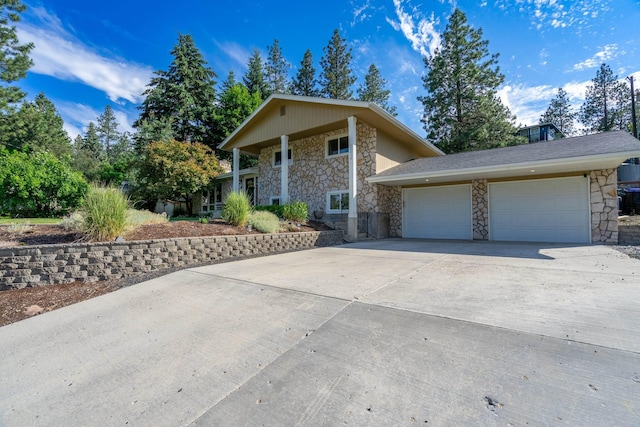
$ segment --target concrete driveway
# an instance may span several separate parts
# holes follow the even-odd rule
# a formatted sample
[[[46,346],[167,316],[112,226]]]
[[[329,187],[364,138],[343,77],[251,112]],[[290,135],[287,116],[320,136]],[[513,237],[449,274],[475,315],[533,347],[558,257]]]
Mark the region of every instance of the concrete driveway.
[[[0,328],[0,425],[350,425],[640,425],[640,263],[608,247],[408,240],[390,239],[292,253],[185,270],[8,326]]]

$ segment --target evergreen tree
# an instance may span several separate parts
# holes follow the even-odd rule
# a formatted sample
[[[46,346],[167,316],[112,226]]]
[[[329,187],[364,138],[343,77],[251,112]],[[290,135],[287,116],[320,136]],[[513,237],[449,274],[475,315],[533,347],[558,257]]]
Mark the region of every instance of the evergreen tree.
[[[358,95],[358,100],[363,101],[373,102],[387,111],[394,116],[397,116],[396,107],[388,104],[390,94],[390,90],[386,89],[387,82],[381,75],[375,64],[371,64],[366,75],[364,84],[359,87],[357,91]]]
[[[173,117],[163,117],[159,118],[151,117],[147,119],[139,119],[136,123],[136,132],[133,137],[133,145],[136,153],[141,154],[147,145],[148,145],[152,142],[166,142],[174,140],[173,133]],[[216,146],[219,142],[219,138],[215,142]]]
[[[5,116],[9,125],[4,133],[0,136],[6,145],[12,148],[25,150],[33,152],[40,151],[48,151],[62,159],[71,154],[71,142],[63,127],[64,123],[54,105],[44,94],[40,92],[33,102],[24,102],[19,110],[14,112],[8,112]]]
[[[427,139],[449,153],[490,148],[523,142],[522,138],[514,136],[517,131],[514,124],[514,118],[507,107],[502,104],[497,96],[497,89],[505,79],[497,65],[498,55],[488,53],[488,41],[482,39],[482,29],[475,30],[468,24],[465,14],[456,8],[441,36],[442,43],[432,56],[423,58],[428,74],[422,79],[428,94],[418,98],[424,106],[424,114],[422,121],[427,132]]]
[[[141,107],[142,113],[134,125],[138,130],[142,127],[145,120],[149,123],[158,120],[165,124],[170,120],[174,139],[181,141],[203,142],[215,146],[220,139],[214,132],[214,112],[216,97],[214,78],[217,76],[209,66],[196,46],[191,36],[179,34],[178,42],[171,52],[174,58],[167,71],[160,70],[155,72],[156,76],[152,79],[145,92],[146,98]]]
[[[112,145],[116,144],[120,136],[118,129],[118,123],[113,110],[110,105],[106,105],[104,112],[97,118],[97,132],[105,151],[107,159],[111,159],[112,155],[111,151]]]
[[[354,92],[350,89],[356,80],[350,67],[351,58],[352,60],[351,49],[347,45],[346,40],[341,37],[337,29],[335,29],[333,35],[328,44],[323,50],[324,54],[320,62],[322,70],[320,78],[321,94],[326,98],[347,100],[352,98]]]
[[[4,112],[12,104],[18,103],[24,98],[24,94],[18,87],[9,85],[9,84],[24,78],[32,63],[28,53],[35,47],[32,43],[20,44],[17,35],[16,28],[14,24],[20,20],[20,15],[27,7],[19,0],[0,0],[0,112]]]
[[[561,88],[559,88],[556,96],[551,100],[550,104],[545,112],[541,117],[539,122],[540,124],[549,123],[553,123],[565,136],[569,136],[573,135],[575,131],[574,124],[576,117],[576,113],[572,110],[569,98],[568,93]]]
[[[250,94],[257,94],[261,100],[265,100],[270,95],[268,85],[265,79],[265,75],[262,58],[258,49],[254,49],[252,54],[249,59],[247,65],[248,69],[243,78],[243,82]]]
[[[587,87],[585,101],[580,110],[579,117],[588,132],[602,132],[614,130],[628,130],[631,120],[631,102],[629,94],[630,90],[626,81],[619,81],[617,76],[613,74],[611,68],[606,64],[602,64],[592,81],[592,85]]]
[[[75,171],[76,170],[82,173],[86,180],[90,182],[97,181],[100,179],[100,169],[102,163],[99,156],[87,149],[85,149],[85,141],[81,135],[77,135],[73,143],[73,155],[71,161],[71,165]]]
[[[292,79],[290,92],[295,95],[318,97],[320,96],[320,92],[317,88],[318,81],[316,79],[315,75],[316,71],[313,65],[313,60],[311,51],[307,50],[304,54],[303,58],[301,62],[301,66],[298,70],[297,75]]]
[[[246,86],[235,81],[234,73],[231,70],[227,79],[223,84],[216,115],[219,133],[225,138],[232,132],[254,111],[258,108],[262,101],[259,97],[257,92],[250,93]],[[241,155],[240,162],[240,166],[242,169],[256,165],[255,159],[246,155]],[[219,150],[216,154],[221,159],[231,160],[230,153]]]
[[[288,72],[290,65],[284,57],[282,51],[279,46],[279,42],[276,38],[273,45],[268,47],[268,54],[267,61],[265,65],[265,71],[268,88],[270,93],[289,93],[287,83],[289,78],[288,76]]]
[[[88,126],[84,136],[82,139],[83,144],[81,147],[81,149],[91,153],[96,159],[102,160],[104,151],[97,128],[94,123],[95,122],[90,122]]]

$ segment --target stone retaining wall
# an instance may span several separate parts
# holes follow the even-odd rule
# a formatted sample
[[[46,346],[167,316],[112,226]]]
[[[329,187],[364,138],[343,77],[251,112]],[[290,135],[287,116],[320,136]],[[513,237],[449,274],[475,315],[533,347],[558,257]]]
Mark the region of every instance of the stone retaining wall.
[[[234,258],[271,254],[317,247],[338,245],[343,243],[343,233],[339,231],[324,231],[320,232],[285,233],[185,238],[127,242],[67,244],[0,248],[0,290],[48,285],[81,281],[91,281],[119,279],[170,268],[180,268]]]
[[[620,224],[618,228],[618,245],[640,245],[640,226],[636,225],[628,225]]]

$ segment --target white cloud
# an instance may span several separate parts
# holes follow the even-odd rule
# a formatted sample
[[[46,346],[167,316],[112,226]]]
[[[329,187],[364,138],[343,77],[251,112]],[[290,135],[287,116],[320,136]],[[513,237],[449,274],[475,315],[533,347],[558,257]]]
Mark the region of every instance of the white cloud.
[[[411,43],[413,49],[424,56],[432,55],[440,45],[440,34],[435,30],[435,26],[439,21],[435,18],[433,14],[428,18],[415,8],[412,8],[411,12],[406,12],[403,6],[404,0],[394,0],[395,9],[397,21],[387,17],[386,20],[396,31],[401,31],[404,35]]]
[[[610,44],[605,46],[602,50],[596,53],[591,57],[573,66],[573,70],[582,70],[586,69],[599,67],[601,64],[614,58],[618,55],[618,44]],[[624,51],[619,53],[624,54]]]
[[[247,64],[248,60],[252,53],[244,47],[237,43],[233,42],[219,42],[215,39],[214,42],[219,49],[226,55],[234,61],[244,69],[246,69]]]
[[[34,64],[30,71],[54,77],[66,81],[78,81],[86,85],[105,92],[110,99],[115,102],[125,100],[134,103],[140,102],[143,98],[142,94],[152,75],[152,69],[147,66],[134,63],[120,58],[104,56],[80,41],[66,30],[57,16],[40,7],[30,9],[24,20],[17,24],[18,35],[21,42],[32,42],[35,46],[31,54]]]
[[[372,16],[366,12],[371,6],[370,0],[366,0],[365,3],[360,6],[356,6],[352,13],[353,15],[353,19],[351,23],[351,27],[355,26],[355,25],[364,21]]]
[[[520,14],[530,16],[532,26],[539,30],[544,31],[547,27],[558,28],[562,28],[575,27],[581,29],[587,28],[592,20],[598,17],[599,13],[608,12],[611,8],[611,0],[586,0],[570,2],[564,2],[557,0],[497,0],[495,5],[502,10],[514,9]]]
[[[555,95],[556,89],[548,85],[544,85],[529,87],[522,85],[505,85],[497,92],[503,104],[509,107],[512,114],[516,115],[518,124],[531,125],[537,123],[540,117],[547,107],[551,98]]]
[[[104,110],[99,111],[87,105],[73,102],[63,101],[55,101],[56,108],[64,121],[64,128],[72,140],[78,135],[84,135],[90,122],[97,124],[97,117],[102,114]],[[118,131],[123,132],[135,133],[135,129],[131,126],[135,119],[128,116],[126,112],[119,110],[113,109],[116,120],[119,124]]]

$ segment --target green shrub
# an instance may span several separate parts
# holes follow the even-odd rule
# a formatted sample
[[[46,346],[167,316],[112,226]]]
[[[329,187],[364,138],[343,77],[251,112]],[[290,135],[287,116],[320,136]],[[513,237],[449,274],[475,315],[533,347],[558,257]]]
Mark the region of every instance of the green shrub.
[[[280,230],[280,221],[278,217],[274,214],[270,212],[264,211],[257,211],[250,214],[248,220],[248,224],[252,226],[256,230],[263,233],[274,233]]]
[[[125,230],[128,224],[128,216],[129,202],[127,198],[119,189],[111,187],[99,187],[94,185],[90,187],[86,197],[83,209],[84,213],[84,229],[85,235],[89,240],[96,241],[109,241],[122,234]]]
[[[299,201],[290,202],[283,205],[283,218],[288,221],[305,222],[308,217],[308,206],[305,202]]]
[[[85,216],[83,212],[79,211],[76,211],[63,218],[61,222],[61,226],[67,231],[84,231]]]
[[[283,212],[284,206],[282,205],[259,205],[254,207],[255,212],[256,211],[266,211],[275,214],[278,218],[283,218]]]
[[[199,218],[199,222],[203,224],[208,224],[209,222],[208,218],[204,217],[200,217],[202,218]]]
[[[246,193],[242,192],[231,192],[228,196],[221,214],[222,219],[231,224],[237,226],[242,226],[246,225],[249,215],[251,212],[251,204]]]

